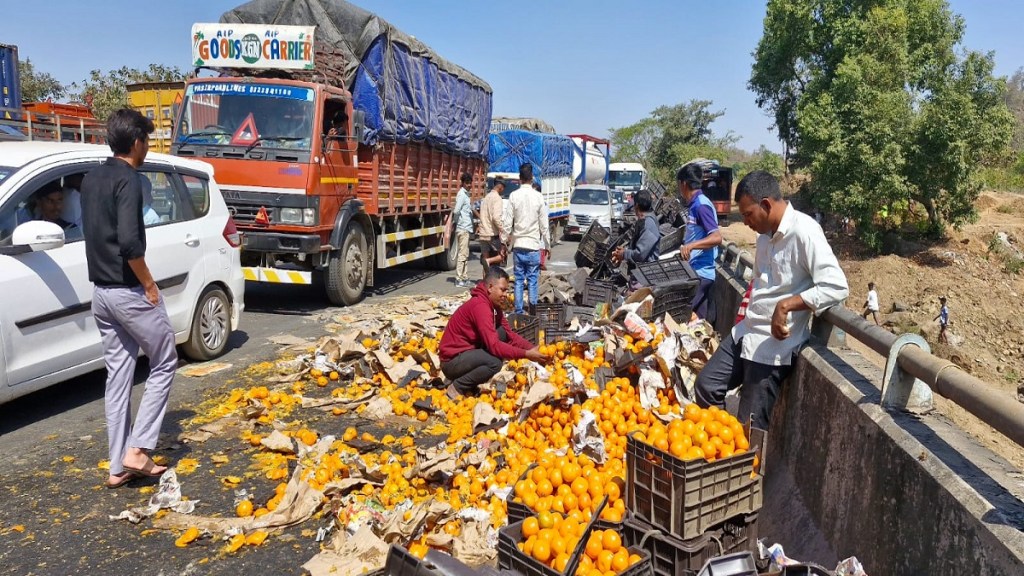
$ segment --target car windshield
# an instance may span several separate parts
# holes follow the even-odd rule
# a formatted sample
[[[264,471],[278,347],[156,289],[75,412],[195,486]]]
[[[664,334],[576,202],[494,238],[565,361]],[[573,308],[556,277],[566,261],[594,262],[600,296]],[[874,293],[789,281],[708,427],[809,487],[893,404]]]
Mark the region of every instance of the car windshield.
[[[643,171],[609,171],[609,186],[640,186],[642,183]]]
[[[314,107],[314,94],[311,88],[267,84],[208,82],[189,85],[182,104],[183,110],[173,141],[179,145],[191,144],[233,146],[256,146],[308,151],[311,147]]]
[[[604,189],[582,188],[577,188],[573,193],[570,202],[571,204],[588,205],[607,205],[609,201],[608,191]]]
[[[0,182],[2,182],[16,170],[15,168],[11,167],[0,166]]]

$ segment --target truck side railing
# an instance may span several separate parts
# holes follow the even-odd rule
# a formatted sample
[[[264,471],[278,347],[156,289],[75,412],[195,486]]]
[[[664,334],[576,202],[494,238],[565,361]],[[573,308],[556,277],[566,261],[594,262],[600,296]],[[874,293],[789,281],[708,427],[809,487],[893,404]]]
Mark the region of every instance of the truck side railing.
[[[12,118],[6,118],[0,114],[0,126],[6,126],[21,134],[24,140],[33,141],[47,141],[93,143],[101,144],[105,143],[106,129],[102,123],[94,119],[83,118],[56,114],[43,114],[23,110],[9,111]],[[12,139],[12,131],[0,131],[0,139]]]
[[[814,320],[813,334],[831,345],[842,346],[845,337],[852,337],[880,355],[890,359],[890,364],[923,383],[931,390],[959,406],[1019,445],[1024,447],[1024,405],[998,392],[996,387],[966,372],[951,361],[934,356],[927,349],[927,344],[920,337],[903,335],[898,336],[868,322],[854,312],[841,305],[830,309]],[[754,265],[751,255],[733,243],[728,243],[720,250],[718,261],[720,270],[730,276],[732,288],[745,289]],[[885,405],[885,388],[894,384],[883,382],[883,405]],[[887,376],[893,370],[886,369]]]

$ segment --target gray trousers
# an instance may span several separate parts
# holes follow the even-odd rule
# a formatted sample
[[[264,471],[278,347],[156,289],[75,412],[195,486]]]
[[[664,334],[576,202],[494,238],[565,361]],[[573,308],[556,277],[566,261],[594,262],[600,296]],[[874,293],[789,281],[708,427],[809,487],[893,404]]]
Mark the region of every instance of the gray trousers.
[[[105,395],[105,407],[111,475],[123,473],[122,462],[127,448],[155,449],[166,408],[169,392],[177,366],[177,356],[174,335],[162,298],[159,306],[154,306],[148,301],[142,288],[105,287],[95,286],[93,294],[92,311],[101,335],[107,372]],[[131,390],[139,349],[150,359],[150,373],[133,428],[131,424]]]
[[[792,371],[793,365],[776,366],[752,362],[741,358],[741,342],[736,342],[729,333],[701,371],[696,380],[695,387],[696,403],[703,408],[714,406],[725,408],[724,402],[728,391],[740,386],[740,399],[737,417],[741,423],[746,424],[750,420],[753,426],[768,431],[771,414],[784,382]]]

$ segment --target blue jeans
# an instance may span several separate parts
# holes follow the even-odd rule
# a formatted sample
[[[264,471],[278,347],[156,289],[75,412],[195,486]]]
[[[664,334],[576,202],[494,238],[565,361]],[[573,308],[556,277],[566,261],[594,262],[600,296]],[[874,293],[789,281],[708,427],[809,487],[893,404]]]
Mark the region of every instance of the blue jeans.
[[[538,286],[540,267],[540,250],[517,249],[513,250],[514,256],[514,274],[515,282],[514,291],[515,313],[522,314],[524,310],[523,301],[524,282],[529,282],[529,303],[535,305],[538,299]]]

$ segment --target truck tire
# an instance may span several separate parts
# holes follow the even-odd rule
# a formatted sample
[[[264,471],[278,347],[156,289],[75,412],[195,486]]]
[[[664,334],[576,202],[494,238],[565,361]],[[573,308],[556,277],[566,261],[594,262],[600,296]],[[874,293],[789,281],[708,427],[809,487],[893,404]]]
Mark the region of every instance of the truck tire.
[[[433,267],[438,270],[446,272],[455,270],[457,262],[457,243],[454,236],[448,249],[440,253],[433,256]]]
[[[225,350],[231,331],[231,304],[226,294],[221,288],[214,286],[209,286],[201,294],[194,313],[188,340],[182,344],[182,350],[189,359],[196,361],[206,361],[220,356]]]
[[[350,306],[358,303],[362,300],[367,278],[367,267],[370,263],[366,239],[363,229],[358,223],[352,222],[345,233],[341,248],[330,253],[327,269],[324,275],[324,280],[326,295],[333,304]]]

